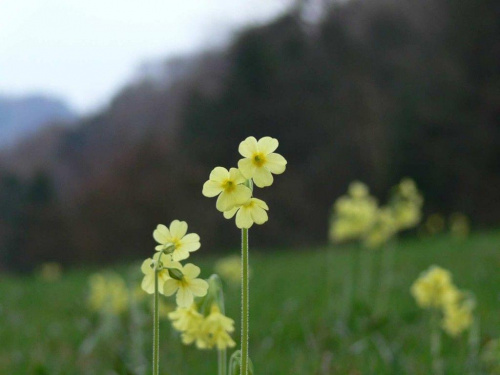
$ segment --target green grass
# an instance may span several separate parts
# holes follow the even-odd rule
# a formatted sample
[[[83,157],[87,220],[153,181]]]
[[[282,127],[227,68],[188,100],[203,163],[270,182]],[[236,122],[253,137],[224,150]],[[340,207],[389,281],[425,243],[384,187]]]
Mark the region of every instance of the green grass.
[[[409,292],[410,285],[422,271],[434,263],[450,270],[458,287],[472,291],[477,299],[476,315],[481,324],[481,345],[500,334],[500,231],[473,235],[460,243],[446,236],[402,240],[396,245],[393,292],[386,306],[375,306],[381,277],[377,272],[381,259],[381,252],[372,253],[373,281],[369,289],[360,290],[359,284],[367,270],[359,267],[360,261],[365,261],[356,247],[283,249],[278,251],[251,249],[250,261],[252,266],[250,322],[251,334],[250,353],[258,375],[385,374],[430,374],[428,315],[417,307]],[[66,271],[60,281],[49,283],[34,276],[22,277],[4,276],[0,278],[0,374],[149,374],[152,340],[150,316],[142,305],[118,318],[107,318],[89,311],[86,304],[89,270]],[[183,346],[168,321],[161,322],[161,374],[216,374],[216,353]],[[447,374],[466,374],[467,334],[455,339],[444,337],[443,347]],[[239,289],[226,287],[227,314],[236,321],[236,342],[239,335]],[[116,267],[131,286],[139,283],[141,277],[138,264]],[[194,253],[191,261],[202,266],[202,276],[208,277],[216,258],[204,257],[202,251]],[[344,292],[351,274],[358,285],[355,291],[356,297],[349,312]]]

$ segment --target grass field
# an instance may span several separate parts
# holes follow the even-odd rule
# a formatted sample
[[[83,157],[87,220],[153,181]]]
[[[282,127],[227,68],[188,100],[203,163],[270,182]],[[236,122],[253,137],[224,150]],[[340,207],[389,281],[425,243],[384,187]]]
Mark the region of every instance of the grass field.
[[[481,345],[500,334],[500,231],[475,234],[460,243],[446,236],[405,239],[395,244],[394,277],[393,289],[387,304],[377,305],[380,276],[376,273],[382,260],[380,252],[373,253],[371,259],[373,272],[370,289],[359,288],[359,280],[367,279],[366,259],[356,247],[273,249],[251,250],[251,336],[250,353],[258,375],[369,374],[430,374],[429,327],[427,313],[418,308],[409,292],[410,286],[422,271],[434,263],[450,270],[458,287],[472,291],[478,300],[475,314],[480,323]],[[65,270],[59,281],[47,282],[35,276],[25,277],[0,276],[0,374],[149,374],[152,318],[145,307],[149,300],[136,304],[120,317],[104,316],[88,310],[86,302],[89,275],[98,270]],[[167,319],[161,322],[161,374],[216,374],[216,353],[183,346]],[[442,337],[446,374],[468,374],[467,333],[458,338]],[[239,318],[239,289],[227,286],[226,291],[227,314],[235,320],[237,333]],[[131,287],[140,284],[139,264],[121,265],[114,270],[123,276]],[[201,250],[195,261],[201,265],[203,278],[209,276],[216,258],[204,257]],[[351,306],[348,291],[350,277],[354,280],[354,299]]]

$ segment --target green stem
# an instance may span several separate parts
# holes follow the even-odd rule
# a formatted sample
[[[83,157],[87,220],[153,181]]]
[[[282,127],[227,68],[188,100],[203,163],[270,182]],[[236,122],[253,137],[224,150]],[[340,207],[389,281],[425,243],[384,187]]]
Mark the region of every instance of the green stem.
[[[432,313],[432,319],[431,323],[432,327],[431,336],[431,347],[432,361],[433,375],[443,375],[443,361],[441,355],[441,349],[442,345],[441,340],[441,332],[439,322],[440,318],[439,314],[439,310],[435,309]]]
[[[474,317],[472,325],[470,328],[468,342],[468,360],[469,374],[473,375],[478,373],[478,358],[479,352],[480,330],[479,321],[477,317]]]
[[[159,303],[158,280],[158,266],[155,262],[155,271],[154,294],[154,311],[153,334],[153,375],[159,375]]]
[[[223,350],[217,350],[218,358],[218,375],[226,375],[227,373],[227,353],[226,349],[221,349]]]
[[[248,273],[249,266],[248,237],[248,229],[244,228],[242,231],[242,296],[241,300],[242,304],[241,327],[241,375],[248,375],[248,362],[249,324],[249,271]]]

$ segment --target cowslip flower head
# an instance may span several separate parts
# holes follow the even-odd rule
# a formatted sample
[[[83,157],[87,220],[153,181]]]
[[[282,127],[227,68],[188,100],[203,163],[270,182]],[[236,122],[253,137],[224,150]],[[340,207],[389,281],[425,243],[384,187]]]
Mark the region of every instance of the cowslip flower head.
[[[452,337],[456,337],[471,326],[473,322],[473,316],[472,312],[474,304],[469,301],[465,301],[461,303],[452,303],[445,306],[444,311],[444,317],[442,325],[443,329]]]
[[[153,233],[153,238],[160,244],[154,248],[158,251],[163,251],[174,245],[175,248],[171,254],[174,261],[180,261],[188,258],[190,252],[194,252],[200,248],[200,238],[197,234],[193,233],[186,234],[188,227],[187,223],[183,221],[175,220],[171,222],[169,229],[164,224],[159,224]]]
[[[235,343],[229,334],[234,331],[234,320],[222,314],[219,308],[216,304],[212,304],[210,313],[203,322],[201,329],[206,336],[208,348],[217,347],[218,350],[222,350],[236,345]]]
[[[172,273],[170,274],[171,278],[165,281],[163,285],[163,295],[170,296],[176,293],[176,302],[179,307],[189,307],[193,302],[195,297],[201,297],[207,294],[208,284],[205,280],[196,278],[200,273],[200,268],[190,263],[189,263],[178,269],[183,275],[175,278],[174,279]]]
[[[243,204],[251,198],[252,193],[249,187],[242,184],[247,180],[245,178],[237,168],[232,168],[228,171],[226,168],[220,167],[215,167],[210,174],[209,179],[203,186],[202,194],[207,197],[214,197],[218,195],[216,206],[217,210],[222,212],[230,210],[234,207]]]
[[[102,312],[113,315],[118,315],[126,310],[129,302],[129,292],[124,280],[119,275],[113,274],[94,274],[89,278],[90,288],[90,292],[88,300],[89,307],[93,310]]]
[[[204,320],[204,316],[196,309],[196,304],[193,304],[188,308],[179,307],[168,315],[169,318],[172,322],[172,326],[178,331],[182,333],[182,341],[185,345],[189,345],[195,342],[198,348],[203,349],[207,347],[206,341],[201,329],[202,324]]]
[[[266,211],[269,209],[268,205],[263,201],[256,198],[252,198],[242,205],[238,207],[236,207],[229,211],[224,212],[224,217],[227,219],[231,219],[236,213],[236,226],[241,229],[244,228],[250,228],[255,223],[260,225],[268,221],[268,215]]]
[[[420,277],[414,282],[411,288],[411,292],[420,307],[425,308],[442,308],[454,302],[460,297],[460,293],[452,282],[452,278],[450,272],[438,266],[432,266],[430,269],[422,273]]]
[[[144,261],[141,266],[141,270],[144,275],[141,285],[141,287],[146,293],[150,294],[154,294],[155,274],[155,269],[154,262],[158,261],[158,257],[155,257],[156,259],[149,258]],[[162,268],[158,272],[158,282],[160,294],[163,290],[162,285],[167,280],[171,278],[169,275],[168,268],[174,268],[178,269],[183,268],[181,264],[172,260],[170,255],[161,254],[159,260],[162,264]]]
[[[239,152],[244,158],[239,160],[238,167],[241,172],[246,179],[253,179],[255,185],[261,188],[269,186],[273,183],[273,178],[272,174],[280,174],[285,171],[287,162],[283,156],[274,152],[277,148],[279,144],[277,139],[269,137],[263,137],[257,141],[255,137],[249,137],[240,143],[239,148]]]

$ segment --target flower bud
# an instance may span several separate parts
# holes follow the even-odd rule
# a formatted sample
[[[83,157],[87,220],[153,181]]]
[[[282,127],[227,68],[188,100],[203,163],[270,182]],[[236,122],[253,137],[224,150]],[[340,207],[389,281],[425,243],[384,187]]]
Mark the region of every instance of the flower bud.
[[[176,280],[182,280],[184,275],[183,274],[179,269],[173,268],[168,268],[168,272],[170,277]]]
[[[237,350],[231,355],[229,363],[229,375],[241,375],[241,350]],[[254,375],[253,364],[250,358],[248,358],[248,375]]]

